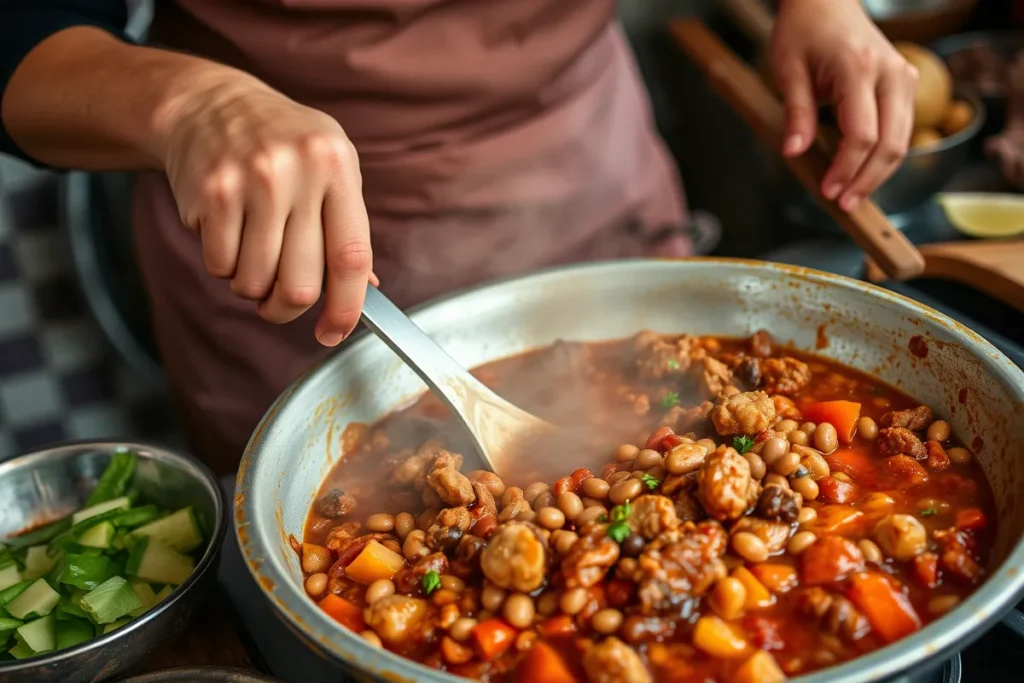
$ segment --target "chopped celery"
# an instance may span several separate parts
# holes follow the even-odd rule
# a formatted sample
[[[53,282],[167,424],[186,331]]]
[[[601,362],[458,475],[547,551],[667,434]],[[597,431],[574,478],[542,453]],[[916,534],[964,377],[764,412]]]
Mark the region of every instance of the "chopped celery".
[[[133,452],[126,450],[119,450],[113,454],[111,459],[92,492],[85,502],[86,507],[93,506],[124,496],[133,480],[137,465],[137,457]]]
[[[187,579],[194,569],[194,561],[192,557],[178,552],[151,537],[143,536],[133,543],[126,566],[126,573],[152,583],[179,585]]]
[[[92,623],[86,620],[73,618],[61,620],[58,615],[58,620],[56,626],[56,645],[57,649],[65,649],[82,643],[92,639],[95,635],[96,631]]]
[[[105,635],[125,625],[132,620],[129,618],[123,618],[109,624],[106,624],[103,628],[103,634]]]
[[[31,546],[27,550],[23,578],[27,580],[33,580],[41,577],[47,574],[53,567],[55,563],[55,559],[49,556],[45,545]]]
[[[130,613],[130,616],[135,617],[140,616],[153,607],[158,602],[156,594],[148,583],[134,579],[129,582],[142,603],[140,607]]]
[[[93,590],[101,584],[120,573],[123,568],[118,562],[105,555],[67,554],[64,558],[63,569],[59,582],[84,590]]]
[[[25,659],[36,655],[36,653],[32,651],[32,649],[23,642],[18,642],[7,652],[15,659]]]
[[[105,515],[104,519],[109,519],[115,516],[122,511],[127,510],[131,507],[131,501],[126,497],[119,497],[100,503],[85,508],[76,512],[72,515],[72,522],[75,527],[88,520],[99,517],[101,515]]]
[[[160,519],[162,515],[159,509],[154,505],[147,505],[123,511],[109,520],[118,528],[131,529],[145,525]]]
[[[115,535],[116,530],[114,524],[110,521],[104,521],[89,528],[83,532],[77,541],[80,545],[91,548],[104,549],[110,548]]]
[[[10,602],[16,598],[30,586],[33,581],[23,581],[0,591],[0,608],[5,608]]]
[[[200,546],[203,541],[203,535],[201,531],[193,508],[188,507],[134,530],[133,534],[137,536],[148,536],[161,542],[173,549],[180,552],[189,552]]]
[[[10,602],[6,607],[8,614],[17,619],[27,620],[35,616],[44,616],[50,613],[59,601],[59,595],[44,579],[40,578],[31,583],[28,588]]]
[[[20,626],[15,632],[15,639],[20,643],[24,644],[36,654],[52,651],[56,646],[56,623],[53,615],[47,615]]]
[[[12,563],[0,570],[0,590],[4,590],[21,582],[23,578],[19,570],[17,565]]]
[[[9,632],[14,630],[21,626],[24,622],[20,620],[12,618],[0,617],[0,633]]]
[[[61,596],[56,609],[56,619],[61,620],[80,618],[89,618],[89,616],[81,607],[80,602],[80,598],[87,593],[82,591],[77,593],[78,599],[70,598],[66,596]]]
[[[112,623],[125,616],[142,605],[141,601],[129,583],[123,577],[113,577],[91,591],[82,598],[82,607],[93,619],[97,624],[107,624]]]

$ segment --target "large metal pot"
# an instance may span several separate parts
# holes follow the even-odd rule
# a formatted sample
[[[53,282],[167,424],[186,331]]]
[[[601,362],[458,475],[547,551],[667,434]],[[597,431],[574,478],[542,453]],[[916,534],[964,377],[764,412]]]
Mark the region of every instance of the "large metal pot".
[[[801,268],[750,261],[697,259],[677,261],[625,261],[566,267],[483,287],[422,307],[413,319],[463,364],[472,366],[560,340],[600,340],[624,337],[642,329],[740,336],[763,328],[803,349],[816,349],[821,339],[829,342],[819,353],[872,373],[904,389],[948,417],[958,435],[975,446],[993,488],[999,511],[999,530],[991,576],[983,586],[951,614],[901,642],[838,667],[800,679],[804,683],[857,683],[887,679],[937,663],[984,632],[1016,599],[1024,587],[1024,449],[1024,374],[994,347],[951,319],[902,297],[858,281]],[[298,559],[286,540],[289,533],[300,536],[314,493],[329,469],[342,457],[342,431],[352,422],[372,422],[418,395],[425,385],[378,339],[365,335],[302,375],[273,405],[248,444],[238,477],[235,514],[238,536],[245,561],[273,605],[298,634],[365,680],[451,682],[457,679],[377,649],[335,623],[303,593]]]

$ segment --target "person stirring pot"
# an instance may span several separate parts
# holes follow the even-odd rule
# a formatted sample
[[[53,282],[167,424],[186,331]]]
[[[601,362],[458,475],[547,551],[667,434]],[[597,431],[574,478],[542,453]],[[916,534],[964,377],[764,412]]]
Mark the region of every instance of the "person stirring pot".
[[[405,306],[468,285],[545,266],[593,259],[690,253],[685,236],[664,236],[664,227],[685,224],[686,208],[678,174],[655,128],[647,96],[610,0],[483,2],[468,0],[157,0],[149,46],[132,44],[121,31],[128,15],[125,0],[9,0],[0,7],[0,149],[57,169],[139,171],[134,202],[134,237],[166,373],[193,447],[215,470],[232,472],[252,431],[275,397],[316,357],[343,341],[357,324],[367,281]],[[771,57],[787,110],[786,155],[801,155],[814,139],[818,102],[835,104],[843,139],[822,191],[849,211],[898,168],[910,140],[916,74],[865,15],[858,0],[781,0]]]

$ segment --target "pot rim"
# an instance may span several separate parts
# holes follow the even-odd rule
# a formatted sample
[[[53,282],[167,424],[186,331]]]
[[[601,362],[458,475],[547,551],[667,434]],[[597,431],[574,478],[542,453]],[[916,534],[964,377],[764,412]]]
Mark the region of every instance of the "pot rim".
[[[24,660],[0,663],[0,674],[27,672],[64,663],[92,650],[100,649],[133,632],[147,628],[149,624],[179,603],[211,567],[219,553],[228,527],[227,506],[224,493],[210,469],[192,455],[150,442],[103,439],[80,439],[61,442],[40,450],[31,451],[12,457],[0,463],[0,478],[9,470],[28,462],[47,459],[55,455],[78,451],[75,458],[93,450],[111,453],[117,449],[129,449],[139,456],[170,463],[194,476],[205,484],[212,497],[214,512],[213,529],[205,551],[186,581],[175,589],[168,598],[120,628],[75,646]]]
[[[245,564],[274,608],[312,644],[351,667],[388,681],[422,681],[430,683],[455,683],[461,679],[377,647],[332,621],[301,589],[301,583],[268,560],[277,549],[260,547],[260,533],[248,533],[249,520],[256,517],[257,498],[249,494],[263,467],[259,455],[266,433],[273,428],[281,412],[308,378],[336,359],[337,354],[352,353],[375,340],[364,333],[343,349],[330,353],[301,374],[275,401],[263,417],[245,448],[236,483],[234,525]],[[1024,403],[1024,372],[985,339],[943,313],[884,288],[852,278],[803,267],[749,259],[714,257],[692,257],[677,259],[628,259],[600,261],[558,266],[490,282],[433,299],[408,311],[413,320],[458,298],[501,289],[513,283],[540,287],[549,279],[564,277],[566,273],[603,272],[609,277],[638,267],[669,268],[717,265],[754,272],[767,271],[821,285],[868,294],[907,315],[923,318],[957,336],[998,382],[1011,389],[1019,403]],[[908,637],[866,655],[793,679],[800,683],[869,683],[910,669],[927,659],[958,650],[987,631],[1024,593],[1024,542],[1022,538],[986,582],[951,612]]]

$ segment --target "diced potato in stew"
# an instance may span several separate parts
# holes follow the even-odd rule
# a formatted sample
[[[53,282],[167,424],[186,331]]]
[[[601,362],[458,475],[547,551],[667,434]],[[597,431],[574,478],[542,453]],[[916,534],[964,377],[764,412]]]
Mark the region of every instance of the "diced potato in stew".
[[[747,340],[642,333],[627,340],[597,344],[564,343],[491,364],[477,371],[504,397],[558,424],[579,426],[572,439],[550,447],[552,463],[566,447],[594,453],[589,468],[557,473],[550,481],[508,480],[478,469],[465,438],[430,396],[370,427],[360,426],[354,446],[325,481],[311,509],[300,550],[307,592],[331,618],[373,644],[453,674],[490,683],[775,683],[857,657],[908,635],[947,613],[984,580],[993,538],[991,492],[975,460],[938,413],[858,371],[778,345],[763,330]]]

